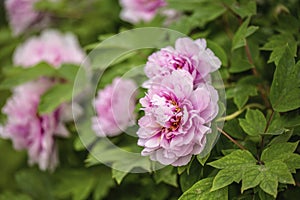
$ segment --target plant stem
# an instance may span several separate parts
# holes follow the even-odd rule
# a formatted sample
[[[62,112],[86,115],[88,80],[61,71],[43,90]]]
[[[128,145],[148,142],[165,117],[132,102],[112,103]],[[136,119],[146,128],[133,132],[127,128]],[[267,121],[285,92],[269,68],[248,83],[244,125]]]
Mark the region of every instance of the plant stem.
[[[243,150],[247,150],[244,146],[240,144],[229,135],[224,131],[220,128],[218,126],[217,129],[219,131],[226,137],[235,144],[241,149]]]
[[[242,108],[242,109],[235,112],[231,114],[224,117],[222,117],[216,120],[218,122],[224,121],[228,121],[233,119],[235,118],[246,110],[246,109],[255,107],[260,109],[264,109],[266,107],[262,105],[257,103],[251,103],[253,104],[249,104]]]

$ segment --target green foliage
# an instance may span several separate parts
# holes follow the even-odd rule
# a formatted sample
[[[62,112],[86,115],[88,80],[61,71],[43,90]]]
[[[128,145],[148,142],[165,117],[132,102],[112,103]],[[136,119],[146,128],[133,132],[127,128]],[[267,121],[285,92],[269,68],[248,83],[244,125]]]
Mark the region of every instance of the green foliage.
[[[293,153],[299,143],[278,143],[266,148],[262,153],[260,160],[256,160],[249,151],[237,150],[226,156],[208,164],[216,168],[221,169],[213,180],[212,191],[222,188],[229,185],[234,182],[238,183],[242,180],[241,192],[258,186],[265,192],[275,197],[277,196],[277,191],[278,183],[287,184],[296,184],[291,173],[296,173],[295,169],[300,169],[299,163],[300,155]]]
[[[191,200],[189,199],[204,200],[223,199],[225,200],[228,199],[228,188],[226,187],[223,188],[218,190],[212,191],[211,190],[213,182],[213,178],[205,178],[196,183],[179,198],[179,200]]]
[[[300,61],[296,65],[293,56],[289,47],[285,46],[281,57],[276,68],[270,94],[270,99],[274,109],[279,112],[284,112],[288,111],[293,110],[300,107],[300,78],[299,80],[300,74]]]
[[[65,32],[71,32],[78,36],[80,43],[88,53],[94,50],[89,56],[91,65],[88,69],[88,76],[77,65],[64,64],[56,68],[45,62],[25,68],[13,64],[13,54],[17,46],[35,34],[39,34],[40,30],[31,28],[17,38],[12,35],[3,3],[0,7],[0,109],[2,109],[15,87],[42,77],[49,77],[56,83],[41,96],[37,115],[50,113],[63,103],[68,103],[79,94],[73,94],[75,82],[82,78],[86,79],[90,75],[102,74],[96,89],[103,88],[117,76],[125,75],[141,84],[146,80],[142,67],[128,75],[127,72],[145,64],[149,55],[158,49],[174,43],[177,38],[187,36],[194,39],[205,38],[208,46],[221,61],[222,65],[219,71],[225,84],[216,83],[216,87],[226,93],[226,105],[219,104],[220,113],[212,125],[212,132],[206,135],[206,145],[201,153],[192,157],[191,161],[185,166],[158,166],[146,157],[139,158],[141,150],[135,137],[136,126],[128,128],[133,135],[124,134],[108,139],[98,138],[91,128],[91,121],[81,124],[70,122],[66,124],[71,136],[65,139],[54,138],[59,150],[60,166],[53,172],[41,171],[35,166],[28,166],[26,151],[16,151],[9,140],[0,139],[0,200],[75,199],[75,200],[128,199],[172,200],[243,199],[260,199],[264,200],[283,199],[297,200],[300,194],[299,183],[300,156],[299,152],[300,126],[300,34],[300,11],[299,2],[295,0],[270,0],[266,1],[244,0],[167,0],[167,9],[179,11],[174,19],[169,19],[160,13],[150,22],[130,24],[119,18],[121,7],[118,0],[102,1],[61,0],[57,1],[42,0],[33,5],[36,10],[48,13],[51,19],[50,27]],[[170,33],[166,28],[163,33],[152,31],[150,27],[158,27],[169,28],[179,32]],[[0,113],[0,135],[7,116]],[[92,108],[88,108],[82,114],[81,119],[93,112]],[[143,114],[138,104],[136,110],[138,118]],[[145,90],[139,89],[139,98],[144,95]],[[141,27],[148,28],[125,32],[124,31]],[[141,33],[145,37],[138,37]]]
[[[249,109],[246,114],[245,119],[239,119],[239,121],[240,125],[247,134],[251,136],[256,136],[264,133],[265,132],[265,128],[267,124],[267,122],[262,112],[258,110],[256,110]]]

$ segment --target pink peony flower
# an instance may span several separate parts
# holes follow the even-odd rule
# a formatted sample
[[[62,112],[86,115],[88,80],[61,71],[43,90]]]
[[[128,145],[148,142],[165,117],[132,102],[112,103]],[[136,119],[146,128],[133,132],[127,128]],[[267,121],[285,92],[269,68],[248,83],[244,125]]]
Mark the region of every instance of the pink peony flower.
[[[47,62],[55,67],[59,67],[63,63],[68,63],[79,64],[85,59],[85,54],[81,48],[76,37],[72,33],[63,34],[57,31],[53,30],[44,30],[41,35],[37,37],[33,37],[29,39],[23,44],[18,47],[14,53],[13,57],[13,61],[15,65],[19,65],[25,67],[30,67],[43,61]]]
[[[194,90],[193,77],[191,74],[184,70],[173,70],[170,74],[163,76],[157,76],[152,79],[152,84],[149,88],[148,92],[144,98],[140,99],[145,115],[140,119],[138,123],[140,127],[137,133],[139,139],[137,144],[144,147],[142,154],[144,156],[150,155],[150,159],[157,161],[165,165],[181,166],[187,164],[193,155],[199,154],[204,148],[206,141],[206,135],[211,132],[210,123],[216,116],[218,112],[218,104],[217,106],[218,96],[217,91],[211,86],[207,84],[201,83]]]
[[[159,8],[166,6],[166,4],[165,0],[120,0],[120,3],[123,9],[122,10],[120,15],[122,20],[135,24],[141,21],[149,22],[150,21],[155,17]]]
[[[175,70],[182,69],[188,71],[192,75],[194,84],[197,86],[200,83],[210,78],[210,73],[216,71],[221,66],[221,62],[214,54],[211,50],[206,47],[206,39],[198,39],[194,41],[189,38],[178,38],[175,44],[175,49],[172,47],[168,47],[164,48],[157,52],[156,52],[149,56],[148,61],[145,67],[145,71],[146,75],[150,78],[157,76],[164,76],[169,74]]]
[[[41,0],[6,0],[5,2],[5,6],[7,11],[10,25],[15,36],[19,35],[25,31],[26,30],[35,26],[45,26],[45,24],[47,24],[49,20],[49,16],[47,14],[39,12],[34,9],[34,4]]]
[[[110,136],[115,136],[121,133],[128,127],[134,124],[135,118],[134,114],[136,95],[137,95],[136,91],[137,85],[131,80],[126,80],[119,78],[115,78],[112,84],[107,86],[102,90],[99,91],[94,103],[95,108],[97,116],[92,118],[92,127],[96,134],[101,137]]]
[[[13,143],[14,148],[18,150],[27,150],[29,157],[29,164],[38,164],[40,169],[44,170],[48,169],[53,170],[58,164],[58,160],[57,151],[54,140],[55,136],[67,137],[68,132],[62,122],[64,119],[64,106],[60,106],[57,110],[49,114],[42,115],[38,115],[37,110],[41,95],[49,88],[53,85],[53,81],[45,78],[42,78],[36,81],[29,82],[14,89],[12,97],[7,102],[5,106],[3,107],[2,112],[7,115],[7,124],[3,127],[0,128],[0,137],[11,139]]]

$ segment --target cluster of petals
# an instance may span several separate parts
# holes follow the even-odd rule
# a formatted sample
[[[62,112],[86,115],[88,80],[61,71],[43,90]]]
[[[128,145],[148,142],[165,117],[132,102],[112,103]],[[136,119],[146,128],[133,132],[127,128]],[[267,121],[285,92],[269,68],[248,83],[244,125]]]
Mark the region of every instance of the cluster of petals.
[[[207,48],[206,39],[201,39],[193,40],[186,37],[177,39],[175,44],[175,48],[171,47],[162,48],[160,51],[156,52],[149,56],[148,61],[145,67],[145,71],[146,75],[150,78],[157,76],[163,76],[169,74],[173,71],[178,69],[182,69],[188,71],[192,75],[194,80],[194,84],[197,86],[200,82],[204,82],[210,79],[210,73],[211,73],[219,69],[221,65],[221,62],[209,48]]]
[[[51,78],[42,77],[38,79],[28,82],[13,89],[12,95],[7,101],[1,112],[7,115],[7,121],[5,125],[0,127],[0,136],[12,140],[14,148],[18,150],[28,150],[29,164],[38,164],[40,169],[44,170],[48,169],[53,170],[58,164],[58,159],[57,148],[55,142],[55,136],[67,137],[68,132],[64,125],[64,122],[71,119],[70,114],[70,106],[66,103],[60,105],[57,109],[50,113],[46,114],[39,114],[38,109],[39,103],[42,95],[55,84],[58,80]],[[52,30],[46,30],[39,36],[30,38],[18,47],[14,54],[14,65],[27,68],[42,62],[47,62],[58,69],[63,63],[69,63],[80,64],[84,58],[84,53],[80,47],[77,40],[74,35],[70,34],[63,35],[62,33]]]
[[[206,144],[206,135],[212,132],[211,123],[218,113],[218,103],[219,97],[217,91],[211,84],[210,77],[210,73],[217,70],[220,66],[221,62],[210,49],[206,48],[206,42],[203,38],[195,41],[188,38],[180,38],[176,40],[175,48],[169,47],[163,49],[151,55],[145,67],[145,73],[151,79],[144,83],[144,87],[148,89],[146,96],[139,100],[141,104],[145,114],[138,122],[140,128],[137,133],[139,139],[137,144],[143,147],[142,156],[150,156],[151,160],[157,161],[165,165],[181,166],[186,164],[190,161],[192,156],[201,153]]]
[[[8,16],[9,22],[14,35],[16,35],[16,36],[21,34],[30,28],[38,26],[45,26],[49,21],[49,16],[46,14],[35,10],[34,6],[36,2],[41,1],[39,0],[5,0],[5,5]]]
[[[159,9],[167,5],[165,0],[120,0],[120,5],[122,6],[122,10],[120,14],[121,19],[122,19],[131,23],[135,24],[141,21],[148,22],[152,20],[156,15]]]
[[[7,115],[7,122],[5,126],[1,128],[0,136],[4,138],[11,139],[16,150],[28,150],[29,164],[38,164],[40,169],[44,170],[48,169],[53,170],[58,164],[57,150],[55,145],[54,136],[60,136],[64,137],[68,136],[68,132],[63,123],[64,117],[64,106],[61,106],[53,112],[45,115],[39,115],[37,110],[41,95],[49,88],[53,85],[53,81],[42,77],[41,79],[27,83],[17,87],[13,90],[13,94],[4,107],[3,106],[2,112]]]
[[[57,68],[60,67],[61,64],[66,63],[80,64],[84,60],[85,56],[84,52],[80,46],[78,41],[76,37],[72,33],[68,33],[64,34],[56,30],[48,29],[41,33],[41,35],[29,38],[25,43],[20,45],[15,51],[13,56],[13,60],[14,64],[19,66],[26,67],[30,67],[42,61],[46,62]]]
[[[114,136],[118,135],[126,130],[126,128],[134,124],[135,120],[134,110],[136,103],[136,92],[137,86],[132,80],[128,80],[117,77],[113,81],[111,85],[107,85],[104,89],[99,90],[97,96],[94,101],[94,107],[97,115],[92,118],[92,127],[95,132],[97,136],[102,137],[110,136]]]

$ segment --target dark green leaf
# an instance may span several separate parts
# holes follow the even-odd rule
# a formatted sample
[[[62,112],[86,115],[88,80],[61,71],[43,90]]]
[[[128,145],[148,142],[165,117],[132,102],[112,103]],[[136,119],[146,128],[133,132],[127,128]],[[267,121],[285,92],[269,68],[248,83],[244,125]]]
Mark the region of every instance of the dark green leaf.
[[[292,54],[291,53],[290,49],[287,45],[284,49],[285,51],[280,60],[276,68],[274,75],[273,82],[271,87],[270,98],[272,105],[275,110],[279,112],[284,112],[295,109],[300,107],[300,84],[299,80],[300,70],[300,61],[295,66],[295,62]]]
[[[232,51],[241,47],[245,46],[246,44],[246,38],[254,33],[258,28],[259,27],[253,26],[248,27],[250,20],[250,18],[247,18],[246,21],[244,21],[235,34],[233,38],[232,45]]]

